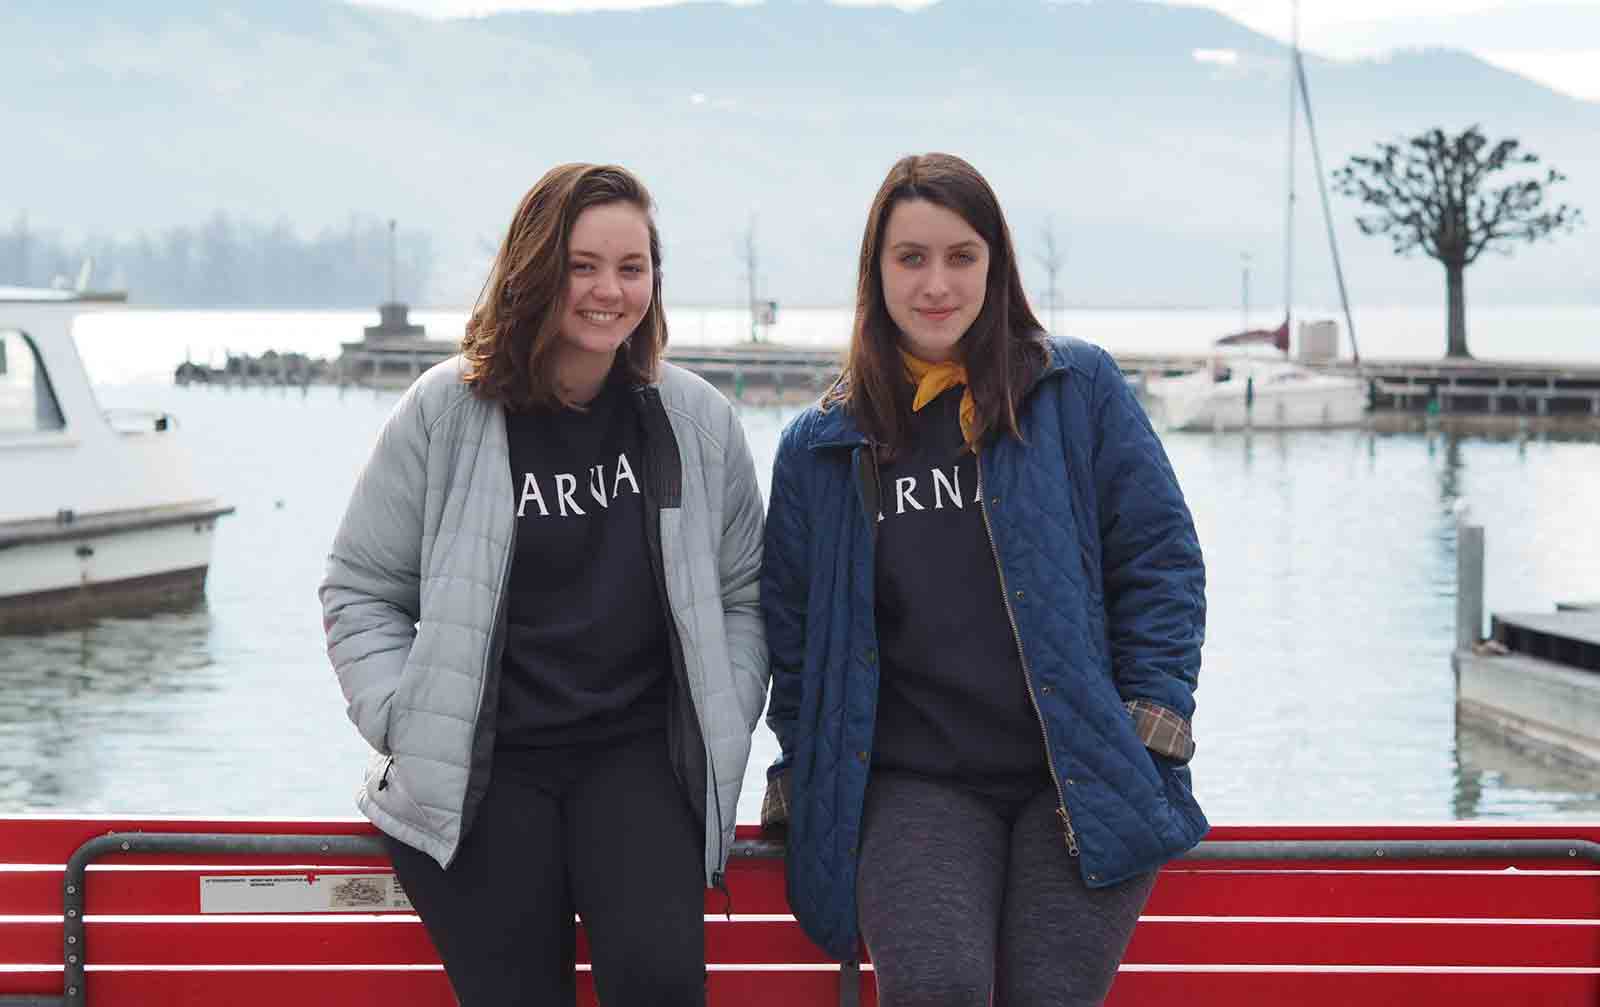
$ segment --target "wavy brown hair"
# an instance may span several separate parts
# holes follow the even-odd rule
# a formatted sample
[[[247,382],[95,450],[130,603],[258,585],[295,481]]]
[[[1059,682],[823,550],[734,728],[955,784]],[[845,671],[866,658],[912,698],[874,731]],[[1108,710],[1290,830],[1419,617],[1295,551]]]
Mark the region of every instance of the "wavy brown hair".
[[[567,284],[570,235],[577,218],[586,208],[624,202],[639,208],[647,217],[652,273],[652,304],[618,353],[617,365],[634,384],[653,382],[669,335],[662,303],[661,245],[649,193],[638,178],[620,166],[573,163],[551,168],[522,198],[466,327],[462,345],[465,383],[479,395],[516,411],[564,405],[549,360],[559,338],[559,327]]]
[[[1018,270],[1012,238],[996,196],[984,178],[966,161],[950,154],[930,153],[904,157],[891,168],[873,200],[861,245],[854,321],[846,366],[822,399],[823,410],[844,405],[885,457],[892,457],[904,446],[914,395],[900,354],[899,333],[884,301],[881,253],[888,220],[895,206],[904,201],[924,200],[958,214],[988,244],[989,260],[984,307],[956,346],[976,405],[979,443],[999,432],[1022,437],[1016,415],[1022,396],[1047,361],[1043,329],[1028,304]]]

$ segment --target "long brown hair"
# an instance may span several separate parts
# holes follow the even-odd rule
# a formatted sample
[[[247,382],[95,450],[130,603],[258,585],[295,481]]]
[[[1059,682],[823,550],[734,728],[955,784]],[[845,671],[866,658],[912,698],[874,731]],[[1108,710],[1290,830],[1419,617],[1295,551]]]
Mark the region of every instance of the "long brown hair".
[[[990,255],[984,306],[957,346],[976,406],[979,443],[997,432],[1021,436],[1016,413],[1022,396],[1047,359],[1042,328],[1026,300],[1010,233],[994,191],[967,161],[950,154],[930,153],[904,157],[891,168],[872,202],[861,245],[854,321],[846,367],[823,398],[823,409],[845,405],[865,433],[890,458],[904,445],[914,395],[900,355],[899,334],[884,301],[881,252],[890,213],[901,201],[924,200],[956,213],[986,241]]]
[[[563,405],[548,358],[559,340],[559,327],[567,283],[570,234],[579,215],[590,207],[621,202],[638,207],[647,217],[652,273],[652,304],[618,353],[618,365],[635,384],[653,381],[669,336],[662,301],[661,245],[649,193],[638,178],[620,166],[573,163],[551,168],[522,198],[468,322],[462,344],[465,366],[463,380],[480,396],[520,412],[534,406],[553,407]]]

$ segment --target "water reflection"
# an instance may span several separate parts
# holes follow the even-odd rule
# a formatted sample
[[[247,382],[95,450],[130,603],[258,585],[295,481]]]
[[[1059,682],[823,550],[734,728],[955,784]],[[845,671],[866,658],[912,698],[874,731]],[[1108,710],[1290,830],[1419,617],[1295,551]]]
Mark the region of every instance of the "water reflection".
[[[43,633],[0,637],[0,667],[7,685],[0,693],[0,806],[15,808],[62,806],[80,798],[91,804],[107,778],[114,779],[122,767],[104,765],[91,755],[102,739],[116,734],[153,738],[180,736],[189,728],[183,723],[184,695],[217,688],[208,645],[212,618],[203,603],[183,611],[152,614],[147,617],[104,619],[76,628]]]
[[[1600,777],[1592,768],[1552,759],[1548,754],[1513,743],[1504,736],[1457,717],[1456,748],[1457,767],[1453,808],[1456,819],[1498,818],[1525,819],[1557,815],[1592,816],[1600,812]]]
[[[1453,513],[1454,505],[1461,495],[1460,486],[1462,465],[1461,446],[1461,436],[1448,434],[1442,435],[1443,447],[1443,459],[1439,471],[1440,497],[1443,513]],[[1430,455],[1433,440],[1430,436]]]
[[[1458,769],[1451,653],[1454,620],[1457,505],[1470,501],[1474,520],[1489,528],[1489,608],[1548,608],[1557,597],[1592,593],[1600,546],[1587,501],[1600,497],[1600,464],[1586,435],[1527,441],[1455,433],[1300,432],[1228,435],[1168,435],[1165,442],[1190,500],[1207,559],[1210,613],[1196,724],[1201,743],[1195,771],[1197,788],[1214,821],[1367,819],[1440,820],[1460,814],[1558,816],[1583,807],[1594,786],[1592,774],[1555,767],[1531,780],[1515,779],[1485,755],[1467,777]],[[1488,800],[1462,800],[1461,786],[1484,788]]]
[[[1350,430],[1167,435],[1165,443],[1195,516],[1208,566],[1209,627],[1198,696],[1196,786],[1213,821],[1441,820],[1456,816],[1548,817],[1596,813],[1594,774],[1540,768],[1457,729],[1450,652],[1454,637],[1455,504],[1465,499],[1487,532],[1488,609],[1549,609],[1557,599],[1595,596],[1600,544],[1591,502],[1600,498],[1600,455],[1593,436],[1493,437]],[[172,389],[127,388],[121,398],[180,415],[206,484],[239,510],[218,527],[206,608],[142,619],[106,620],[75,631],[0,639],[0,811],[52,809],[217,814],[350,815],[366,756],[327,662],[315,593],[327,549],[350,489],[395,398],[362,390]],[[780,431],[795,408],[746,406],[739,409],[765,494]],[[741,815],[753,817],[776,741],[761,727],[741,801]]]

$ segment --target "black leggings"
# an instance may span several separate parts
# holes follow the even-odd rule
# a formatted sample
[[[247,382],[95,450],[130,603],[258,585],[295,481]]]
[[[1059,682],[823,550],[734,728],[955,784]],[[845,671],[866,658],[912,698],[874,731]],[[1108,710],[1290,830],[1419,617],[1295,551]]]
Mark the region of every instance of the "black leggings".
[[[963,788],[916,776],[874,771],[867,790],[858,876],[859,923],[874,966],[880,1007],[988,1007],[1084,1007],[1101,1003],[1117,973],[1119,962],[1156,877],[1152,872],[1106,888],[1087,889],[1077,862],[1069,857],[1057,815],[1055,790],[1048,786],[1025,801],[1005,803],[983,798]]]
[[[605,1007],[705,1004],[703,836],[673,777],[663,734],[655,733],[599,748],[557,750],[495,769],[476,819],[448,870],[404,843],[385,837],[398,877],[435,944],[461,1007],[504,1007],[575,1003],[575,911],[583,920],[597,992]]]

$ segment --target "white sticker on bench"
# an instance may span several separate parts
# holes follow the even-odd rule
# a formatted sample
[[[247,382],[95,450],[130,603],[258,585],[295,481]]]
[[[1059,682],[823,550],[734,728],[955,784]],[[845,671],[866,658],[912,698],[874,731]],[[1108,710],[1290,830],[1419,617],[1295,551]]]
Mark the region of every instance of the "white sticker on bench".
[[[297,875],[241,875],[201,876],[200,881],[201,913],[296,913],[412,911],[412,906],[393,874],[310,874]]]

